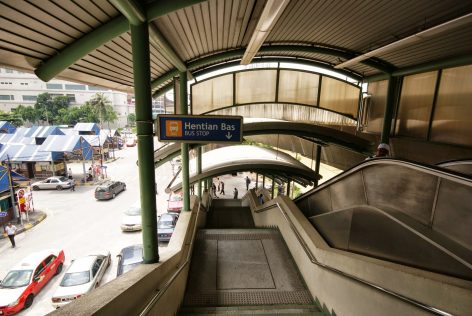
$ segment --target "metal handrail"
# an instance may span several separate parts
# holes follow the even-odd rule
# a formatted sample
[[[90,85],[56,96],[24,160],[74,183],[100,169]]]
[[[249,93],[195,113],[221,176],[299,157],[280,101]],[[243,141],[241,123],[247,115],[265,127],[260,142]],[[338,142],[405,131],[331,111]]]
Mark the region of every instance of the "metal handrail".
[[[270,205],[261,208],[257,206],[253,198],[250,198],[250,202],[255,209],[254,213],[261,213],[270,209],[274,209],[275,205],[282,214],[283,218],[289,223],[289,225],[303,249],[312,263],[325,269],[360,283],[376,289],[408,303],[432,313],[436,315],[447,316],[452,316],[452,314],[446,312],[418,301],[382,287],[373,283],[362,279],[327,265],[318,261],[301,236],[298,230],[293,223],[293,222],[277,201],[273,201]]]
[[[375,158],[363,162],[349,169],[334,177],[313,189],[298,197],[294,200],[297,203],[317,192],[333,184],[338,182],[355,173],[369,166],[386,165],[393,165],[406,167],[415,170],[420,171],[442,178],[455,182],[457,182],[468,185],[471,185],[472,179],[468,177],[453,171],[449,171],[441,167],[421,164],[420,163],[403,160],[388,158]]]
[[[188,249],[187,256],[185,260],[169,279],[155,295],[151,299],[139,315],[141,316],[148,315],[151,310],[154,306],[166,292],[174,281],[189,263],[190,261],[192,251],[191,250],[193,244],[195,239],[195,235],[197,230],[198,219],[198,215],[197,213],[194,224],[193,228],[192,237],[188,245]],[[198,206],[198,212],[200,214],[200,209],[202,204],[200,199]]]

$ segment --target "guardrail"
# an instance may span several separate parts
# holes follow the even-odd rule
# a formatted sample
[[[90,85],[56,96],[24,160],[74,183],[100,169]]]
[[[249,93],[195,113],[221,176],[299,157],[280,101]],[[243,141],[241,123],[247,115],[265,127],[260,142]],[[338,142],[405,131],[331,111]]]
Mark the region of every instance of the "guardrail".
[[[269,205],[262,207],[258,206],[252,196],[249,198],[251,206],[255,213],[260,213],[277,208],[281,213],[284,219],[289,225],[289,226],[311,262],[316,265],[330,271],[347,278],[380,291],[408,303],[434,314],[444,316],[452,316],[452,314],[446,312],[400,294],[382,287],[378,285],[344,272],[322,263],[317,260],[315,256],[309,248],[296,227],[293,222],[278,202],[273,200],[265,203],[265,204],[269,203]]]
[[[198,213],[196,217],[194,222],[192,235],[190,243],[186,244],[187,248],[187,255],[184,262],[180,266],[169,279],[162,287],[151,299],[139,315],[142,316],[148,315],[150,313],[154,306],[167,291],[180,274],[187,266],[190,262],[192,251],[193,246],[195,239],[195,235],[197,230],[197,226],[201,212],[202,203],[200,199],[198,206]]]

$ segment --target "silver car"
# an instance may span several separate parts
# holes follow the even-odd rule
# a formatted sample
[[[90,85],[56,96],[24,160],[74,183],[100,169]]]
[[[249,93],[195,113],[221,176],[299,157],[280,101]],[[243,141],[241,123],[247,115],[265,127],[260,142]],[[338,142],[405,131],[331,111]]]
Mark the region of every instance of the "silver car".
[[[105,273],[106,269],[110,266],[111,260],[111,256],[109,252],[107,255],[92,255],[73,260],[71,265],[66,272],[58,288],[52,298],[52,304],[56,309],[88,293],[98,286]]]
[[[44,180],[36,182],[32,184],[32,190],[49,189],[54,189],[59,190],[71,188],[71,186],[75,185],[75,181],[67,178],[63,176],[58,176],[54,177],[50,177]]]

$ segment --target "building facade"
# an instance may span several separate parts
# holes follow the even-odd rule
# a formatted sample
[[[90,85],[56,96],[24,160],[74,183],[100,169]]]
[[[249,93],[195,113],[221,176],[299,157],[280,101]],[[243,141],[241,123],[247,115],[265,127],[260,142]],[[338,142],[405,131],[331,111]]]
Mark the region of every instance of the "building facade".
[[[77,107],[82,105],[93,97],[97,93],[103,93],[110,101],[114,109],[118,115],[118,119],[114,124],[110,124],[112,128],[123,127],[127,124],[127,118],[129,113],[135,113],[135,104],[127,100],[130,100],[126,93],[120,92],[97,86],[87,85],[61,80],[54,79],[48,82],[44,82],[38,78],[33,74],[26,73],[6,68],[0,68],[0,111],[8,113],[14,108],[20,105],[29,106],[34,106],[38,95],[46,92],[53,96],[67,96],[71,106]]]

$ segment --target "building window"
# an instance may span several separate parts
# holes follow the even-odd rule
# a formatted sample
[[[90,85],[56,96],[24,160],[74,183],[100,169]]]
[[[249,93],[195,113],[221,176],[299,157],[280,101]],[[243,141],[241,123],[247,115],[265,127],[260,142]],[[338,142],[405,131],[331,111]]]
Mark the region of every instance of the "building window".
[[[85,85],[73,84],[65,84],[65,89],[68,90],[86,90],[86,86]]]
[[[53,93],[49,94],[51,97],[52,98],[60,96],[64,96],[64,94],[51,94]]]
[[[6,73],[13,73],[13,70],[11,69],[6,68]]]
[[[69,101],[69,103],[76,103],[76,101],[75,94],[68,94],[66,95]]]
[[[10,85],[13,83],[11,82],[0,82],[0,84],[5,85]]]
[[[47,89],[61,89],[59,90],[63,89],[63,85],[61,84],[47,83],[46,85]]]
[[[14,100],[14,96],[12,95],[0,95],[0,100]]]
[[[106,91],[110,89],[108,89],[103,87],[95,86],[88,86],[88,90],[91,91]]]
[[[28,85],[28,83],[24,82],[22,82],[21,85]]]
[[[37,96],[33,95],[24,95],[22,97],[24,102],[25,101],[35,101],[37,100]]]

